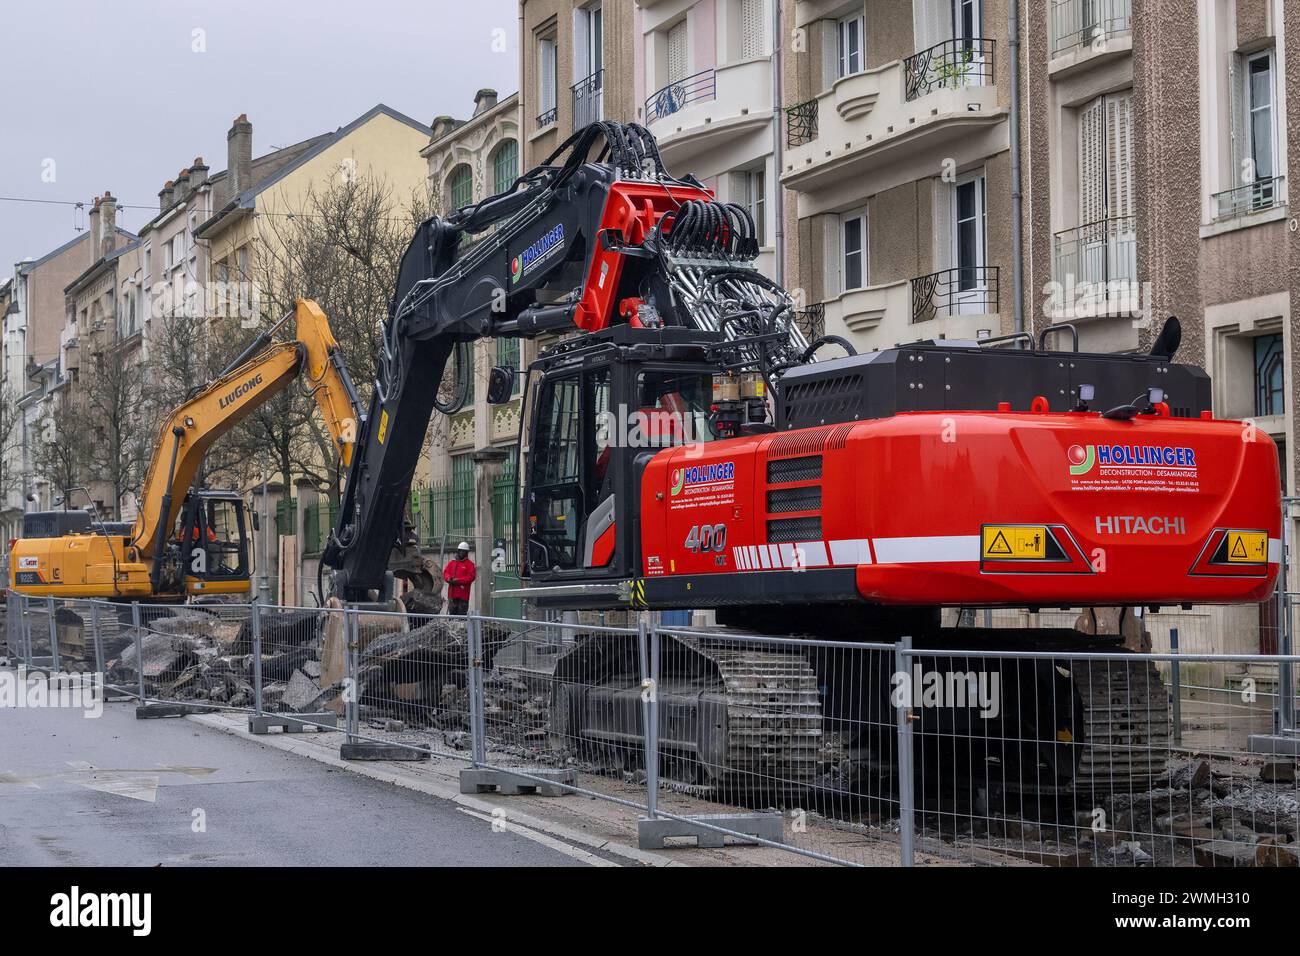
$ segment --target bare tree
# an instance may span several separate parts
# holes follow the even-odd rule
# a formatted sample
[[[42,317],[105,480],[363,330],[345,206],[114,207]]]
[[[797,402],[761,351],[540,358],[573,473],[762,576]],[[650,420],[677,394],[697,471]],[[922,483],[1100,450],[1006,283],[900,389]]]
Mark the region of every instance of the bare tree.
[[[84,400],[94,438],[90,445],[87,466],[91,477],[111,487],[113,513],[120,516],[122,500],[141,484],[152,437],[151,417],[147,412],[143,368],[138,360],[121,347],[110,346],[93,354],[89,374],[83,377]]]
[[[84,484],[89,474],[87,466],[94,440],[94,432],[90,426],[85,408],[60,396],[56,396],[40,421],[32,457],[35,471],[50,483],[53,489],[62,495],[64,511],[68,509],[72,491]]]
[[[337,176],[308,190],[295,214],[262,216],[250,271],[260,299],[263,326],[292,311],[296,298],[313,298],[326,312],[364,409],[370,399],[381,341],[381,326],[394,290],[398,268],[416,227],[428,214],[427,202],[418,194],[401,201],[382,178],[342,169]],[[271,458],[287,488],[294,477],[307,477],[337,500],[342,472],[331,439],[304,389],[292,389],[250,416],[243,428],[246,445]]]
[[[11,494],[23,492],[20,459],[16,457],[21,452],[23,414],[17,403],[17,398],[10,389],[4,388],[0,393],[0,502],[5,501]]]

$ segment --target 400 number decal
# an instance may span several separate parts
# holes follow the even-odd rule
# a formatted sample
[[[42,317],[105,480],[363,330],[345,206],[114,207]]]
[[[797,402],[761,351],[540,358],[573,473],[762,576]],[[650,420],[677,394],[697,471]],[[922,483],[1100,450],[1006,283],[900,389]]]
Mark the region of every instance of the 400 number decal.
[[[697,553],[724,552],[726,543],[727,531],[725,523],[714,525],[696,525],[691,528],[685,542],[686,550]]]

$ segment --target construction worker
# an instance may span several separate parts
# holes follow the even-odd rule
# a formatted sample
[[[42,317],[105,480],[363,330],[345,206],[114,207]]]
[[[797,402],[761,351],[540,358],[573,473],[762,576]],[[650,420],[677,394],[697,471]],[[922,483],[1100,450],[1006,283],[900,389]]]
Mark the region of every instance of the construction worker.
[[[452,615],[467,615],[471,584],[476,579],[476,568],[469,556],[469,544],[463,541],[458,544],[455,558],[447,563],[444,569],[444,580],[448,585],[448,613]]]

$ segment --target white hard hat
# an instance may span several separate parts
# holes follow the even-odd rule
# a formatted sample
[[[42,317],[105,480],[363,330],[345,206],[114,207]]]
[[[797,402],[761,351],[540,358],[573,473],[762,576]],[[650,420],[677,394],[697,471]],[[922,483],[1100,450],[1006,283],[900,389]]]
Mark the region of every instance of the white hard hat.
[[[458,544],[457,549],[466,551],[470,550],[470,546],[467,542],[463,541]]]

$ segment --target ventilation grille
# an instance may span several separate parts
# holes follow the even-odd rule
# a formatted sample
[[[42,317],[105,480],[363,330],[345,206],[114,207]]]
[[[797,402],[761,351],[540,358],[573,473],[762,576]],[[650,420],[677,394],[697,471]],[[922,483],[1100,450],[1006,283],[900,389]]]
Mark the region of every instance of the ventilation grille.
[[[794,428],[856,419],[862,399],[862,388],[863,380],[861,374],[845,374],[787,386],[784,396],[787,424]]]
[[[767,541],[774,544],[813,541],[820,541],[822,537],[821,517],[817,516],[768,520],[767,525]]]
[[[820,455],[771,461],[767,462],[767,483],[772,484],[818,480],[822,477],[823,459]]]
[[[767,492],[767,511],[774,514],[809,511],[821,511],[822,489],[817,486],[770,491]]]
[[[767,446],[766,453],[769,458],[821,453],[827,438],[835,428],[827,427],[805,429],[797,432],[780,434]]]

